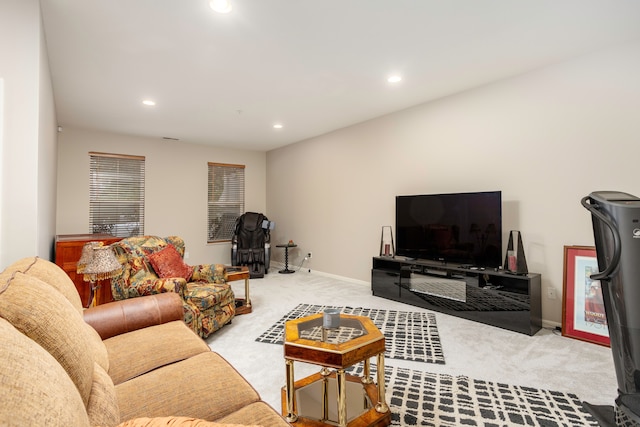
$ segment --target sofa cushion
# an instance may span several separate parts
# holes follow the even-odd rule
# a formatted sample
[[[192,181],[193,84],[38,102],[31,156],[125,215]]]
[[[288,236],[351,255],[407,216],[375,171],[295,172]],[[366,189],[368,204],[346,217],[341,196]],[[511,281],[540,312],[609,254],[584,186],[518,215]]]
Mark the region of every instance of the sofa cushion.
[[[156,236],[137,236],[123,239],[112,244],[114,251],[119,262],[123,267],[122,273],[118,276],[112,279],[111,285],[113,296],[116,300],[158,293],[158,291],[152,291],[156,286],[152,283],[158,278],[146,257],[147,255],[160,250],[167,246],[167,242],[163,239]],[[139,290],[137,286],[130,286],[132,283],[139,283],[143,284]]]
[[[257,425],[252,426],[241,424],[232,424],[212,422],[188,417],[159,417],[155,418],[138,418],[126,421],[117,427],[262,427]]]
[[[84,311],[82,304],[78,293],[74,284],[66,273],[57,265],[47,260],[37,257],[27,257],[15,262],[8,267],[4,272],[8,273],[21,272],[31,277],[34,277],[51,286],[62,294],[80,314]],[[107,371],[109,367],[108,355],[100,337],[92,328],[87,326],[88,340],[88,344],[96,362],[100,364]]]
[[[226,423],[244,423],[255,424],[272,427],[282,427],[291,426],[291,424],[287,423],[272,407],[263,401],[259,401],[246,406],[222,418],[216,420],[217,422]]]
[[[116,385],[162,366],[183,360],[198,354],[209,351],[208,345],[188,328],[183,321],[175,321],[150,327],[115,336],[104,341],[110,360],[110,367],[109,374]],[[132,357],[133,354],[140,357]]]
[[[75,307],[78,312],[82,312],[83,308],[80,297],[74,283],[62,268],[55,264],[47,260],[37,257],[27,257],[13,263],[4,271],[11,272],[19,271],[33,277],[35,277],[52,286],[65,296],[66,299]]]
[[[186,284],[185,279],[180,277],[162,278],[158,278],[155,273],[144,270],[140,270],[136,276],[130,279],[132,284],[125,292],[126,298],[130,298],[157,294],[161,293],[170,292],[181,294]]]
[[[92,354],[93,360],[101,366],[104,370],[108,372],[110,366],[110,362],[108,353],[106,347],[103,342],[102,339],[98,333],[94,328],[87,324],[85,328],[87,332],[87,342],[89,350]]]
[[[259,400],[258,394],[234,368],[218,354],[209,351],[158,369],[115,386],[122,420],[143,417],[159,417],[177,415],[213,421]]]
[[[230,285],[228,284],[221,284],[197,282],[191,282],[186,285],[184,292],[184,300],[198,307],[201,310],[206,310],[211,307],[227,305],[235,302],[235,295]]]
[[[119,247],[131,258],[137,258],[144,259],[145,256],[154,252],[158,251],[167,246],[167,240],[158,236],[135,236],[123,239],[113,244],[114,247]],[[119,252],[116,248],[117,254]]]
[[[147,258],[158,276],[162,278],[166,278],[179,277],[189,281],[193,273],[193,267],[187,265],[173,245],[169,244],[160,251],[147,255]]]
[[[105,370],[96,363],[94,366],[94,379],[90,396],[87,408],[87,413],[92,426],[110,427],[115,426],[120,422],[120,415],[117,403],[117,398],[115,394],[115,388],[111,379]]]
[[[0,276],[0,289],[6,286],[4,292],[0,293],[0,314],[21,332],[41,346],[57,360],[75,384],[86,406],[93,381],[94,362],[88,343],[87,325],[81,315],[63,295],[51,286],[34,277],[18,272],[3,272]]]
[[[190,281],[197,282],[205,282],[223,284],[221,283],[226,283],[227,279],[226,274],[226,267],[222,264],[201,264],[193,266],[194,270]]]
[[[49,353],[35,342],[20,332],[4,319],[0,318],[0,378],[0,395],[2,399],[0,415],[0,425],[29,426],[33,425],[52,426],[90,426],[83,401],[76,387],[65,371]]]

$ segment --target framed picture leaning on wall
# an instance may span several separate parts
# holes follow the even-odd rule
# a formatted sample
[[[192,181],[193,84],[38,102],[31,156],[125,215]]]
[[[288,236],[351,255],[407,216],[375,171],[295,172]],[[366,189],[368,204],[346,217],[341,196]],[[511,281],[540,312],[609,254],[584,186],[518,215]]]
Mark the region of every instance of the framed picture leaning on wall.
[[[602,345],[609,346],[610,342],[600,281],[592,280],[589,276],[598,272],[598,268],[595,247],[585,246],[564,246],[563,304],[562,323],[562,335]]]

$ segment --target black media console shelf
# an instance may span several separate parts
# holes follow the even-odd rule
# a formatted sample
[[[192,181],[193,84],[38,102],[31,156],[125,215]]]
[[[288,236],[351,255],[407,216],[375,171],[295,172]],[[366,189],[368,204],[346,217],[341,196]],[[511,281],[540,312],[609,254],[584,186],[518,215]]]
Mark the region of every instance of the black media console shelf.
[[[502,271],[476,269],[457,264],[446,264],[423,260],[411,260],[401,257],[373,257],[372,290],[373,295],[421,307],[529,335],[533,335],[541,329],[541,274],[516,275]]]

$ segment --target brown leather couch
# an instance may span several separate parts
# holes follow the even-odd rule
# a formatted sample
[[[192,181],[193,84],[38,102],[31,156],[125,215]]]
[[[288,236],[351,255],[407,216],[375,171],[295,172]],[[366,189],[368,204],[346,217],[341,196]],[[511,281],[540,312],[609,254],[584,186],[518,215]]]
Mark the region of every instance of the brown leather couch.
[[[268,427],[289,425],[274,409],[261,400],[255,389],[222,357],[209,349],[208,345],[185,325],[181,298],[176,293],[169,293],[115,302],[84,310],[74,285],[62,269],[48,261],[33,257],[18,261],[0,273],[0,394],[0,425],[95,426],[184,426],[257,425]]]

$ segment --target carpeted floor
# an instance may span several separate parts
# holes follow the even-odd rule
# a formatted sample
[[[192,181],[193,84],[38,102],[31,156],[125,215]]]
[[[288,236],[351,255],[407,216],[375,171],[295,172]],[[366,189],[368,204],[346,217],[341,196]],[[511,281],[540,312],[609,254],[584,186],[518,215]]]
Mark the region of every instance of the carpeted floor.
[[[338,308],[342,313],[369,317],[384,335],[386,348],[385,357],[391,359],[410,360],[419,362],[438,363],[443,364],[445,361],[440,341],[434,312],[433,313],[375,309],[356,307],[358,308],[306,304],[299,304],[258,337],[256,341],[265,343],[278,344],[283,344],[284,326],[286,321],[322,312],[328,308]]]
[[[391,387],[387,387],[387,401],[398,415],[397,425],[410,425],[411,415],[401,412],[415,405],[416,420],[434,426],[471,425],[492,427],[514,425],[515,412],[508,416],[504,409],[515,394],[531,406],[535,400],[528,391],[538,391],[563,398],[575,394],[579,398],[595,405],[612,405],[618,392],[610,348],[564,337],[544,329],[532,337],[435,312],[439,337],[447,364],[417,362],[410,360],[386,359],[386,370]],[[300,270],[294,274],[269,274],[263,279],[251,280],[253,313],[234,317],[233,322],[206,339],[212,349],[227,359],[256,389],[265,401],[280,411],[281,406],[281,389],[285,382],[285,368],[282,345],[263,344],[255,340],[301,302],[312,302],[318,306],[368,307],[377,309],[428,313],[428,310],[372,296],[370,284],[349,282],[335,277]],[[539,418],[524,425],[541,426],[591,426],[591,420],[577,419],[571,424]],[[396,389],[402,385],[402,372],[419,373],[414,385],[403,385],[407,398],[397,403]],[[300,379],[319,371],[316,365],[295,362],[295,378]],[[423,409],[425,386],[440,387],[426,394],[436,395],[433,410]],[[501,410],[506,421],[491,421],[491,414],[488,410]],[[456,413],[469,417],[468,424],[454,424]],[[231,282],[237,295],[243,295],[243,282]],[[477,388],[485,383],[488,396],[482,396]],[[471,382],[472,393],[465,393],[465,379]],[[566,402],[569,409],[576,405],[571,396]],[[456,391],[457,395],[446,395],[447,387]],[[481,414],[474,420],[469,411]],[[448,377],[454,386],[445,384]],[[500,419],[497,411],[494,417]],[[570,414],[575,408],[565,412]]]
[[[457,376],[386,366],[385,373],[387,392],[387,399],[392,415],[392,426],[430,426],[437,427],[478,426],[490,427],[505,426],[534,426],[555,427],[598,426],[597,421],[585,411],[578,396],[574,394],[473,379],[463,375]],[[362,376],[361,364],[348,371],[355,375]]]
[[[385,371],[388,401],[392,414],[392,426],[435,426],[447,427],[462,426],[562,426],[566,427],[583,426],[598,426],[598,422],[585,411],[579,398],[574,394],[474,379],[461,375],[456,376],[428,372],[428,365],[421,371],[387,365]],[[255,341],[272,344],[283,344],[284,325],[286,321],[322,312],[328,308],[337,308],[343,313],[370,317],[385,336],[387,349],[385,357],[389,359],[409,360],[436,363],[444,362],[434,313],[346,307],[308,304],[299,304],[258,337]],[[362,364],[358,364],[347,371],[358,376],[362,376]],[[376,367],[372,365],[372,375]]]

